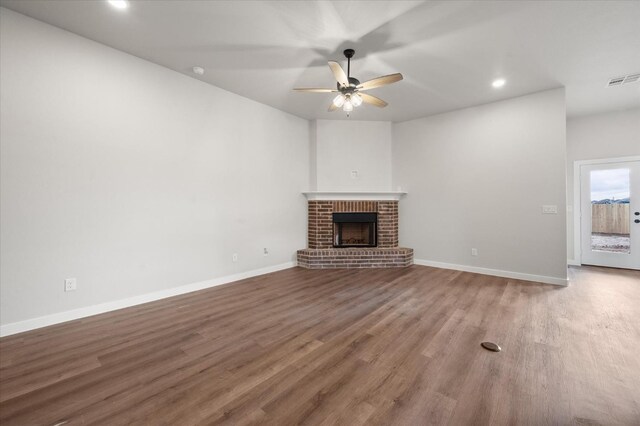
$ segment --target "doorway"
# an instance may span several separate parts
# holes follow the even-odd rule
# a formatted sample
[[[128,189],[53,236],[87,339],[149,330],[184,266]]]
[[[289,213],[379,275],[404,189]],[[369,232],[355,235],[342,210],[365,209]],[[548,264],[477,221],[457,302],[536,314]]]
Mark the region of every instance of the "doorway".
[[[633,269],[640,269],[640,161],[619,161],[580,165],[580,230],[581,264]]]

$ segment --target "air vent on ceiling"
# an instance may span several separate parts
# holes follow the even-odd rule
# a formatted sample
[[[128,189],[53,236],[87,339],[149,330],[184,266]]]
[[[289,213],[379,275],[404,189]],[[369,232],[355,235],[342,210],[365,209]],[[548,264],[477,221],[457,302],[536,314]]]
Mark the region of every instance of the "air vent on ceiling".
[[[637,81],[640,80],[640,74],[632,74],[634,75],[630,75],[626,76],[624,81],[623,84],[632,83]]]
[[[637,82],[640,78],[640,73],[636,73],[638,74],[633,74],[625,76],[618,77],[610,79],[608,83],[608,87]]]
[[[625,77],[616,77],[618,78],[613,78],[609,80],[608,86],[614,86],[621,85],[625,79]]]

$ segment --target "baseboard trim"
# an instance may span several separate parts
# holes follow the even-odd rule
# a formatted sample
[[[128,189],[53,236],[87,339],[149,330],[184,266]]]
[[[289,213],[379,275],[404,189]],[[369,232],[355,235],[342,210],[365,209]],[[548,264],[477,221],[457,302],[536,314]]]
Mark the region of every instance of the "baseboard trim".
[[[570,266],[581,266],[581,263],[574,259],[567,259],[567,264]]]
[[[445,269],[449,269],[488,275],[542,283],[564,286],[568,286],[568,279],[529,274],[510,271],[501,270],[478,267],[466,265],[461,265],[418,259],[414,259],[414,263],[418,265],[427,266]]]
[[[57,313],[0,326],[0,337],[3,337],[48,326],[99,314],[129,307],[170,297],[184,294],[217,286],[273,272],[291,268],[297,265],[294,261],[267,267],[190,284],[105,303]]]

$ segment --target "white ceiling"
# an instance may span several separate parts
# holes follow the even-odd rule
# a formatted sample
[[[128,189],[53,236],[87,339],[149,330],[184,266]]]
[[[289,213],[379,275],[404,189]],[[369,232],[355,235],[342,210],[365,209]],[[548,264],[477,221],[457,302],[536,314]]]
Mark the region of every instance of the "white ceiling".
[[[345,118],[343,112],[326,112],[332,94],[292,93],[293,87],[334,87],[335,83],[327,65],[327,60],[343,60],[342,51],[348,47],[356,49],[356,57],[352,64],[352,75],[363,81],[381,75],[402,71],[405,80],[370,92],[390,103],[384,110],[365,105],[352,112],[352,119],[402,121],[562,86],[567,89],[567,108],[569,116],[640,107],[640,82],[609,88],[605,86],[610,78],[640,72],[640,1],[483,1],[437,1],[133,1],[125,12],[116,10],[104,1],[52,0],[1,0],[0,5],[210,83],[230,91],[305,118]],[[505,77],[508,83],[499,91],[489,85],[495,77]],[[192,66],[203,66],[206,71],[204,76],[195,76],[191,71]]]

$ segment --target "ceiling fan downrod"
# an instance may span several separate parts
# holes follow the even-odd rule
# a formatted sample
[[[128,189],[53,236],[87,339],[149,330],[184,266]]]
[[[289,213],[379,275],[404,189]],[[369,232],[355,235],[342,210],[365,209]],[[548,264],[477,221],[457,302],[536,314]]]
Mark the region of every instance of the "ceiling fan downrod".
[[[353,56],[354,56],[355,52],[355,50],[353,49],[345,49],[343,52],[343,53],[348,60],[348,66],[347,77],[350,78],[350,61]]]

